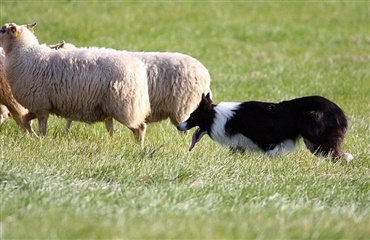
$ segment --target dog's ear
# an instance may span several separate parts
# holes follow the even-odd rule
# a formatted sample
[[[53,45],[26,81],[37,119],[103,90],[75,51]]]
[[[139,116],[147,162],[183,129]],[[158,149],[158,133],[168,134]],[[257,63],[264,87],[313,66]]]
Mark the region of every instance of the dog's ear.
[[[207,93],[207,95],[202,94],[204,95],[202,95],[204,100],[207,104],[208,105],[212,105],[213,101],[212,103],[212,100],[210,96],[210,93]]]
[[[208,92],[206,96],[203,92],[202,97],[201,104],[203,107],[203,108],[207,109],[211,109],[212,107],[212,101],[210,97],[210,92],[209,94]]]
[[[202,93],[201,101],[200,102],[199,106],[204,106],[205,105],[207,101],[206,102],[206,97],[204,93]]]
[[[204,103],[208,102],[207,97],[203,92],[202,94],[201,103],[206,104]]]
[[[212,102],[210,95],[209,91],[205,97],[208,101]]]

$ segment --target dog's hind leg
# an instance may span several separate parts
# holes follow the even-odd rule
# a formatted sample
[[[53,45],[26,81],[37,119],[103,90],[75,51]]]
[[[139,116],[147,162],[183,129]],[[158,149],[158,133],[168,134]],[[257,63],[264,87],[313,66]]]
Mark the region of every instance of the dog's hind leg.
[[[330,113],[323,111],[311,111],[309,112],[305,112],[301,117],[298,122],[298,130],[300,134],[303,138],[306,146],[313,154],[318,155],[329,156],[334,159],[336,158],[345,157],[343,151],[342,153],[341,147],[347,127],[347,122],[344,115],[341,113]]]
[[[321,155],[326,157],[329,156],[333,158],[333,159],[338,158],[343,158],[347,160],[347,161],[351,161],[354,157],[350,154],[342,152],[341,147],[343,139],[340,134],[338,135],[332,135],[328,133],[326,134],[324,133],[321,137],[307,136],[303,136],[305,145],[310,151],[312,153],[315,155]]]
[[[305,146],[309,149],[311,153],[315,153],[316,149],[316,148],[315,144],[314,144],[308,140],[304,138],[304,140],[303,138]]]

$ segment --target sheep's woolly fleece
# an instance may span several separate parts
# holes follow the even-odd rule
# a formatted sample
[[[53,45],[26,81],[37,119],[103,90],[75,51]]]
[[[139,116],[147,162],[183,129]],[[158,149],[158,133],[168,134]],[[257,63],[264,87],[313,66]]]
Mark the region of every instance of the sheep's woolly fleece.
[[[67,51],[55,51],[44,45],[40,45],[35,35],[29,30],[29,26],[23,25],[19,26],[11,23],[3,26],[0,31],[0,44],[6,53],[5,64],[5,73],[13,93],[18,102],[27,108],[38,117],[41,134],[46,134],[46,124],[48,116],[51,113],[68,119],[91,123],[113,118],[125,125],[133,131],[137,140],[143,143],[146,128],[145,119],[150,112],[150,106],[148,92],[146,70],[145,65],[139,60],[125,53],[109,49],[98,48],[82,49],[75,49]]]

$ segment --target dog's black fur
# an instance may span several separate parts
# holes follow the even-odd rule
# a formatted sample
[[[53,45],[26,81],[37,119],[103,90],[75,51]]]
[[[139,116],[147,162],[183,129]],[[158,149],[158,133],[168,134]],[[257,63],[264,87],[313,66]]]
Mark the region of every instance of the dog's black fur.
[[[257,149],[274,156],[275,152],[284,153],[284,144],[289,142],[294,148],[296,142],[301,136],[304,140],[305,144],[312,153],[326,156],[352,158],[351,154],[343,153],[341,147],[348,125],[346,117],[343,111],[336,104],[321,96],[312,96],[304,97],[278,103],[272,103],[252,101],[240,103],[222,103],[214,105],[208,93],[207,97],[204,94],[198,107],[190,116],[187,120],[179,125],[178,129],[182,131],[188,130],[196,126],[200,127],[194,134],[191,149],[200,138],[206,133],[215,141],[228,146],[234,149],[248,149],[253,150]],[[289,153],[293,149],[288,149]]]

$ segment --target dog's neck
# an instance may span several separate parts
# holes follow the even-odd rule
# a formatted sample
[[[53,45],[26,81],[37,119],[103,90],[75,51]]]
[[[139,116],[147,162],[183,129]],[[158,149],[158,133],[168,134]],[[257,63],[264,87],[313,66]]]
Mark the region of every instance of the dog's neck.
[[[238,108],[239,103],[233,102],[222,102],[213,107],[214,112],[214,116],[212,125],[211,125],[209,134],[211,138],[219,136],[220,137],[226,134],[225,129],[225,125],[227,121],[235,115],[235,110],[239,109]]]

